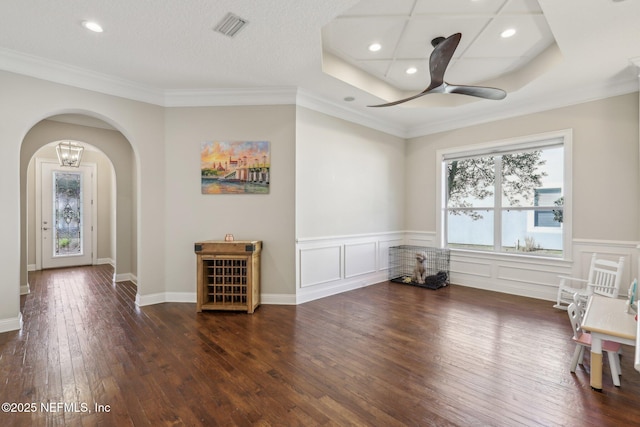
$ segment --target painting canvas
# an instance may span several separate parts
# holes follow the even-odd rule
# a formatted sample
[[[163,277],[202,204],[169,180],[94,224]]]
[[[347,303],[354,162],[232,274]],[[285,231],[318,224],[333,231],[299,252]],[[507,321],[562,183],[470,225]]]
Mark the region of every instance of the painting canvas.
[[[270,145],[268,141],[208,141],[201,144],[201,194],[265,194],[269,192],[270,178]]]

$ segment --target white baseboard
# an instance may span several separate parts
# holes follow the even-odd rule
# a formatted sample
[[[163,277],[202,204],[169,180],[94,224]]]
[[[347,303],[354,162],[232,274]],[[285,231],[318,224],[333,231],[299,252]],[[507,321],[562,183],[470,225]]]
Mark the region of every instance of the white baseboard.
[[[17,317],[5,319],[0,319],[0,333],[8,332],[22,329],[23,323],[22,314],[19,312]]]
[[[165,292],[165,302],[193,303],[197,303],[197,294],[194,292]]]
[[[160,292],[155,294],[143,295],[136,295],[136,305],[142,307],[146,305],[160,304],[166,302],[175,302],[196,303],[198,298],[196,292]],[[296,300],[295,295],[283,294],[260,294],[260,304],[270,305],[296,305]]]
[[[36,264],[28,264],[27,267],[27,271],[29,272],[36,271]]]
[[[119,274],[114,274],[113,282],[119,282],[130,281],[135,284],[137,284],[137,276],[136,276],[131,273],[123,273]]]
[[[379,283],[387,280],[387,273],[386,272],[379,272],[354,279],[337,280],[333,283],[326,283],[321,286],[315,286],[311,288],[299,289],[295,297],[296,304],[300,304],[353,290]]]
[[[185,303],[196,303],[197,299],[196,293],[192,292],[165,292],[159,293],[144,295],[136,294],[136,305],[140,306],[144,306],[157,304],[170,302]]]
[[[165,293],[158,293],[154,294],[144,295],[137,294],[135,302],[137,306],[141,306],[139,307],[150,305],[158,304],[166,302],[166,297]]]
[[[268,305],[296,305],[296,296],[293,294],[260,294],[260,300],[261,304]]]
[[[170,302],[173,303],[197,303],[197,294],[194,292],[167,292],[163,293],[158,293],[147,295],[136,295],[136,305],[141,306],[151,305]],[[295,295],[285,294],[260,294],[261,304],[268,305],[296,305],[296,300]]]
[[[20,288],[20,295],[26,295],[30,294],[30,286],[28,282],[26,285],[22,285]]]

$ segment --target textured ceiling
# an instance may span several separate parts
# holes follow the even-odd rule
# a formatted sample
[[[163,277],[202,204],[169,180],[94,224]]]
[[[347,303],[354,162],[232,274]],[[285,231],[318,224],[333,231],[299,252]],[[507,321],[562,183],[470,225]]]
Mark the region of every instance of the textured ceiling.
[[[637,71],[630,60],[640,58],[640,1],[584,0],[363,0],[135,0],[3,0],[0,4],[0,69],[163,105],[218,105],[238,103],[280,103],[295,102],[398,135],[417,135],[518,114],[634,91],[638,88]],[[377,110],[365,107],[428,86],[424,67],[431,48],[428,41],[436,35],[446,36],[461,31],[464,37],[445,78],[452,83],[471,84],[486,80],[503,82],[509,93],[505,101],[460,101],[460,95],[451,95],[442,103],[435,94],[423,97],[421,102]],[[250,22],[234,39],[212,31],[214,25],[230,11]],[[509,21],[520,28],[518,35],[506,41],[494,40],[495,32]],[[379,37],[384,46],[395,46],[373,59],[364,49],[372,37]],[[106,30],[102,34],[88,33],[79,23],[89,19],[99,21]],[[409,77],[401,73],[405,64],[421,60],[419,72]],[[347,70],[349,78],[336,78],[337,69]]]

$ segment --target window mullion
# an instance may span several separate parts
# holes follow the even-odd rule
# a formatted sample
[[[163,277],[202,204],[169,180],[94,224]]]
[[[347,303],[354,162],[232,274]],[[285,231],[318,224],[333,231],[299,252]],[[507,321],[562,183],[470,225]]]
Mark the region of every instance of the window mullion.
[[[441,199],[444,200],[444,205],[442,211],[442,216],[441,220],[442,226],[442,236],[441,247],[448,247],[449,245],[448,226],[449,218],[449,190],[447,182],[447,173],[448,169],[447,166],[447,162],[443,161],[442,164],[442,168],[441,179],[444,184],[444,187],[440,189],[441,193]]]
[[[494,235],[494,249],[497,253],[502,251],[502,228],[501,224],[502,220],[502,156],[494,156],[494,215],[493,219]]]

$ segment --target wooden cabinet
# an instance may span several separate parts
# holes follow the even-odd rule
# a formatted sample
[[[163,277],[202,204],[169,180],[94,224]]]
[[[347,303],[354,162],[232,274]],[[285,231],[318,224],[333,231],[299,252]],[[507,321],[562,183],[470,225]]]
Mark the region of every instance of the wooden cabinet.
[[[231,310],[246,311],[251,314],[260,303],[260,255],[262,247],[262,241],[204,241],[195,243],[195,252],[197,256],[197,312],[204,310]]]

